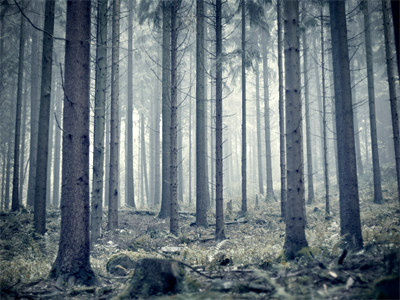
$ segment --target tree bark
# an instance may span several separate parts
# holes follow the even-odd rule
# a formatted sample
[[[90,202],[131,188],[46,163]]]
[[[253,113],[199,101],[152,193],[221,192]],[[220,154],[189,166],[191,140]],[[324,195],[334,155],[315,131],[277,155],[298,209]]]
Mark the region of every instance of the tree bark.
[[[70,286],[77,284],[91,285],[95,283],[95,276],[90,264],[89,219],[89,126],[90,74],[90,21],[91,1],[81,1],[67,1],[65,64],[65,96],[64,100],[62,178],[61,215],[61,227],[58,253],[49,276],[55,279],[59,286],[67,283]]]
[[[362,5],[364,20],[365,50],[366,49],[367,76],[368,84],[368,101],[369,105],[370,127],[371,138],[372,154],[373,169],[374,187],[374,203],[378,204],[382,204],[382,197],[381,176],[379,155],[376,123],[375,104],[374,74],[373,61],[372,47],[371,40],[370,17],[369,15],[370,13],[368,5],[368,0],[363,0]]]
[[[298,1],[284,1],[284,42],[285,66],[286,126],[287,138],[286,142],[287,176],[287,186],[286,231],[284,249],[285,256],[290,259],[295,257],[301,249],[308,246],[305,234],[305,230],[304,189],[303,159],[302,121],[301,110],[302,112],[300,73],[299,24],[299,5]]]
[[[197,0],[196,3],[196,225],[207,227],[207,208],[209,200],[208,177],[208,171],[206,167],[207,155],[207,146],[206,139],[207,129],[205,125],[206,121],[206,109],[207,105],[206,101],[205,78],[205,58],[204,54],[205,50],[204,35],[205,26],[204,25],[204,0]]]
[[[247,158],[246,123],[246,29],[245,31],[246,23],[246,17],[245,19],[246,12],[245,5],[245,0],[241,0],[241,11],[242,23],[241,50],[241,60],[242,82],[242,168],[241,172],[242,178],[242,199],[241,210],[243,214],[247,212]]]
[[[347,30],[344,1],[330,0],[329,4],[331,21],[331,29],[332,49],[332,53],[334,76],[335,100],[336,126],[338,155],[339,177],[340,216],[341,226],[341,234],[347,243],[347,247],[358,249],[362,248],[363,243],[361,231],[359,203],[358,185],[356,165],[353,118],[350,74],[348,50]]]
[[[104,145],[105,125],[106,97],[107,85],[107,20],[108,0],[98,0],[97,15],[96,42],[97,40],[96,53],[95,108],[94,115],[94,130],[93,153],[93,183],[91,209],[91,241],[92,243],[96,242],[101,235],[102,214],[103,210],[104,166],[105,144]]]
[[[398,75],[400,79],[400,1],[396,0],[391,0],[391,7],[394,32],[395,43],[397,62]]]
[[[133,164],[133,49],[132,45],[133,39],[133,0],[129,0],[128,5],[129,14],[128,17],[128,77],[127,87],[128,89],[127,96],[127,140],[126,163],[126,182],[125,197],[126,205],[135,208],[134,189]]]
[[[257,129],[256,133],[257,137],[257,166],[256,166],[258,170],[258,190],[259,194],[263,195],[264,193],[262,163],[262,159],[261,134],[261,130],[260,109],[260,92],[259,94],[260,86],[259,79],[260,75],[259,68],[259,63],[257,60],[255,63],[256,89],[256,123]],[[265,72],[264,75],[265,77]]]
[[[216,156],[216,225],[215,240],[224,240],[225,238],[224,224],[223,203],[223,156],[222,115],[222,64],[222,4],[221,0],[216,0],[215,12],[216,14],[215,20],[216,38],[216,122],[215,126],[216,138],[215,152]]]
[[[54,173],[53,177],[54,181],[53,186],[53,196],[52,202],[55,209],[59,209],[60,197],[60,173],[61,151],[61,134],[62,130],[59,126],[62,119],[62,107],[60,86],[59,83],[56,86],[56,93],[55,104],[56,108],[55,117],[57,121],[55,128],[54,154]]]
[[[389,89],[390,104],[391,110],[392,125],[394,145],[395,158],[397,179],[398,193],[399,204],[400,202],[400,142],[399,129],[398,110],[396,97],[395,78],[393,71],[393,58],[391,46],[390,31],[389,32],[390,25],[390,21],[388,15],[387,8],[387,4],[386,0],[382,0],[383,24],[384,29],[385,47],[387,70]]]

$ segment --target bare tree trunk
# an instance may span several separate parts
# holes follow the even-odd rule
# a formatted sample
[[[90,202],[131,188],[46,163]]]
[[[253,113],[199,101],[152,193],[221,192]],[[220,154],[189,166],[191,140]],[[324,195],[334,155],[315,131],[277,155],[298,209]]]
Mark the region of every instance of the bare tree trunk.
[[[162,184],[161,205],[161,209],[158,218],[166,218],[170,216],[170,197],[171,193],[170,188],[170,138],[171,116],[170,84],[170,71],[171,67],[170,46],[170,34],[171,24],[170,26],[171,17],[170,4],[167,2],[163,2],[162,5],[163,22],[162,35]]]
[[[112,48],[111,93],[111,121],[110,130],[111,128],[110,137],[110,167],[109,190],[108,225],[108,230],[114,230],[118,228],[118,209],[119,187],[119,150],[120,146],[119,105],[119,53],[120,31],[120,0],[113,0],[113,7],[112,30]]]
[[[4,211],[8,211],[10,207],[10,192],[11,170],[12,154],[13,144],[11,140],[12,132],[11,130],[8,137],[7,155],[7,159],[6,176],[5,188],[4,207]]]
[[[13,178],[12,201],[12,211],[16,211],[20,209],[19,200],[20,199],[19,192],[19,176],[20,162],[19,158],[20,152],[21,116],[22,98],[23,80],[24,72],[23,68],[25,47],[25,30],[24,26],[25,22],[24,16],[21,14],[20,28],[19,51],[18,76],[16,106],[15,130],[14,135],[14,155]]]
[[[62,190],[61,203],[61,225],[59,247],[57,257],[50,272],[50,277],[56,279],[58,286],[66,285],[71,286],[76,284],[93,285],[96,280],[90,262],[89,219],[89,116],[90,110],[89,106],[90,98],[90,21],[91,1],[76,1],[72,0],[67,2],[66,36],[65,63],[65,90],[63,128]]]
[[[155,119],[156,123],[155,124],[155,163],[154,161],[155,167],[155,179],[154,200],[154,205],[157,206],[160,204],[160,187],[161,183],[160,172],[160,101],[159,84],[157,81],[157,90],[155,98],[156,99],[155,110],[155,115],[156,113]]]
[[[245,0],[241,0],[241,6],[242,27],[241,48],[242,78],[242,168],[241,172],[242,176],[242,200],[241,209],[242,213],[247,213],[247,158],[246,160],[247,155],[246,124],[246,64],[246,30],[245,32],[246,24],[246,20],[245,16],[246,12],[245,5]]]
[[[61,151],[61,128],[59,128],[62,117],[62,103],[61,99],[60,82],[56,83],[56,93],[55,102],[56,110],[55,114],[56,122],[55,130],[54,153],[54,164],[53,168],[54,172],[53,179],[54,179],[53,188],[53,197],[52,202],[55,209],[59,209],[60,197],[60,173]]]
[[[178,28],[177,19],[178,9],[180,4],[180,0],[173,0],[171,6],[171,116],[170,139],[170,193],[171,191],[170,200],[170,230],[171,234],[178,235],[178,184],[177,179],[178,176],[177,171],[178,167],[177,162],[178,154],[177,133],[179,124],[178,123],[178,118],[177,87],[178,83],[177,82],[177,52]]]
[[[285,62],[286,120],[287,138],[286,143],[287,165],[287,189],[286,225],[284,251],[286,258],[294,258],[301,249],[308,246],[305,235],[305,231],[306,219],[305,221],[303,159],[302,120],[301,111],[302,111],[300,75],[299,18],[299,5],[298,1],[284,1],[284,23],[285,35],[284,44]]]
[[[223,114],[222,107],[222,36],[222,4],[221,0],[216,0],[216,4],[215,8],[216,18],[215,26],[216,30],[216,124],[215,125],[216,139],[215,151],[216,155],[216,225],[215,240],[224,240],[225,238],[224,224],[223,203],[223,139],[222,132],[223,134],[222,121]]]
[[[303,65],[304,87],[305,110],[306,128],[306,139],[307,161],[307,175],[308,191],[307,204],[311,205],[314,200],[314,194],[313,171],[312,156],[311,125],[310,127],[311,112],[309,94],[309,89],[308,66],[308,52],[307,33],[305,28],[302,33],[303,47]],[[304,8],[304,1],[303,6]]]
[[[47,164],[46,185],[46,207],[51,207],[51,194],[52,186],[51,181],[52,167],[53,159],[52,161],[53,149],[53,145],[54,137],[53,139],[54,125],[54,121],[53,117],[54,109],[54,97],[53,95],[50,99],[49,123],[48,142],[48,152],[47,157],[48,155]],[[51,94],[54,94],[54,84],[51,85],[53,85]]]
[[[127,86],[128,90],[127,97],[127,140],[126,163],[126,178],[125,199],[126,205],[135,208],[134,189],[133,164],[133,49],[132,45],[133,37],[133,0],[129,0],[128,5],[129,14],[128,19],[128,81]]]
[[[50,134],[50,119],[51,101],[52,79],[52,70],[53,40],[51,36],[44,34],[43,39],[42,66],[41,90],[39,119],[38,138],[38,145],[36,157],[37,158],[36,173],[35,195],[34,200],[34,224],[35,232],[44,236],[46,229],[46,198],[47,190],[48,166],[48,155]],[[53,35],[54,29],[54,21],[55,1],[46,0],[44,27],[45,31]]]
[[[387,8],[387,4],[386,0],[382,0],[383,21],[385,42],[385,48],[387,69],[389,89],[390,105],[391,109],[392,125],[395,157],[397,178],[398,194],[399,204],[400,202],[400,141],[399,130],[398,109],[397,105],[395,83],[395,79],[393,71],[393,59],[389,29],[390,27],[390,21],[388,15]]]
[[[391,6],[392,16],[394,31],[394,35],[396,48],[397,64],[398,71],[398,75],[400,78],[400,1],[396,0],[391,0]]]
[[[141,127],[141,156],[142,172],[142,177],[144,180],[143,201],[144,203],[148,203],[149,199],[149,193],[148,182],[147,169],[146,150],[145,129],[145,118],[143,113],[142,112],[140,117]],[[144,201],[144,194],[146,197],[147,202]]]
[[[207,208],[209,200],[208,177],[208,171],[206,167],[206,163],[208,159],[207,152],[207,143],[206,112],[207,105],[206,101],[205,76],[205,59],[204,54],[205,50],[204,33],[205,29],[204,24],[204,0],[197,0],[196,3],[196,224],[199,226],[207,226]]]
[[[260,74],[259,69],[259,63],[257,60],[255,63],[256,89],[256,119],[257,133],[256,131],[257,139],[257,157],[258,179],[258,188],[259,194],[263,195],[264,193],[262,163],[262,159],[261,134],[261,130],[260,109],[260,92],[259,94],[260,87],[259,78]]]
[[[96,60],[95,101],[94,124],[93,159],[93,183],[92,192],[91,215],[91,243],[96,242],[101,235],[103,204],[104,174],[104,164],[105,146],[104,142],[105,128],[106,99],[107,81],[107,20],[108,0],[98,0],[97,15],[96,42]]]
[[[362,5],[363,12],[364,16],[364,26],[365,42],[366,54],[367,70],[368,90],[370,125],[371,140],[372,150],[373,174],[374,180],[374,203],[381,204],[382,202],[382,197],[381,178],[379,156],[377,134],[376,122],[375,109],[375,99],[374,78],[373,61],[371,40],[369,8],[368,7],[368,0],[363,0]]]
[[[351,86],[348,49],[347,31],[344,1],[330,0],[329,4],[331,21],[331,26],[332,50],[332,54],[334,74],[335,98],[336,128],[336,132],[340,134],[337,139],[338,154],[340,207],[341,234],[350,248],[357,249],[362,248],[363,243],[361,231],[359,203],[358,185],[356,163],[353,120]]]
[[[285,103],[283,89],[283,81],[282,46],[282,27],[281,6],[282,0],[277,0],[277,6],[278,40],[278,61],[279,83],[279,118],[280,140],[280,160],[281,194],[281,215],[284,220],[286,217],[286,204],[287,200],[286,187],[286,145],[285,112]]]
[[[188,176],[189,176],[188,180],[189,180],[188,194],[188,198],[189,206],[193,205],[192,204],[192,91],[191,87],[192,87],[192,74],[193,70],[192,65],[192,52],[190,52],[190,63],[189,70],[190,76],[189,81],[191,86],[189,91],[189,172]]]
[[[20,173],[19,178],[20,178],[19,205],[22,206],[23,199],[24,199],[23,195],[25,176],[24,177],[25,171],[25,148],[26,134],[27,104],[27,94],[25,90],[22,111],[22,118],[21,139],[21,144],[20,165]]]

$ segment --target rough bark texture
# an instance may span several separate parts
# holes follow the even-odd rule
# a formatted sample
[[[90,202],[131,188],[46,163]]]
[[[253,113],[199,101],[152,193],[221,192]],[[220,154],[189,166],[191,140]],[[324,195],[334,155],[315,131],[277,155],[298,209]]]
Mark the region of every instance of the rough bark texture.
[[[53,185],[53,189],[52,204],[55,209],[59,209],[60,199],[60,187],[61,183],[60,176],[61,152],[61,137],[62,129],[58,127],[62,125],[60,123],[62,119],[62,101],[60,83],[56,83],[56,96],[54,100],[55,104],[55,117],[57,121],[55,127],[54,151],[54,155],[53,178],[54,182]]]
[[[207,209],[209,193],[208,188],[208,176],[206,167],[207,155],[207,149],[206,136],[207,132],[205,124],[206,120],[206,107],[205,76],[204,53],[205,49],[204,36],[204,0],[197,0],[196,5],[196,21],[197,19],[196,28],[196,224],[200,226],[207,226]]]
[[[268,57],[267,43],[265,34],[264,33],[261,42],[262,42],[263,64],[263,74],[264,96],[264,116],[265,136],[266,158],[266,175],[267,189],[267,193],[266,200],[272,200],[272,199],[276,201],[274,193],[273,185],[272,170],[272,161],[271,146],[270,123],[270,107],[269,103],[270,99],[269,96],[269,92]]]
[[[215,236],[216,240],[221,240],[225,239],[224,225],[223,204],[223,153],[222,120],[222,5],[221,0],[216,0],[216,4],[215,8],[216,18],[215,26],[216,30],[216,125],[215,123],[216,141],[215,149],[216,157],[216,229]]]
[[[97,15],[97,30],[96,37],[97,42],[96,51],[96,64],[95,99],[94,124],[93,158],[93,182],[91,208],[91,240],[93,244],[100,236],[101,232],[103,201],[104,153],[105,147],[104,143],[105,125],[105,114],[107,82],[107,14],[108,0],[98,0]]]
[[[118,228],[118,209],[119,187],[119,150],[120,146],[119,117],[119,52],[120,30],[120,0],[113,0],[113,7],[112,30],[112,59],[111,82],[111,104],[110,147],[110,169],[109,188],[108,227],[109,230],[114,230]]]
[[[341,228],[341,235],[345,238],[348,248],[361,249],[363,244],[361,232],[358,187],[354,135],[352,104],[350,72],[349,63],[346,20],[345,13],[345,5],[344,1],[339,1],[331,0],[329,4],[331,20],[331,27],[332,49],[332,53],[334,76],[335,100],[336,126],[338,155],[339,179],[340,212]]]
[[[246,121],[246,31],[245,4],[245,0],[241,0],[241,9],[242,25],[241,48],[241,58],[242,86],[242,167],[241,171],[242,179],[242,198],[241,209],[242,213],[247,212],[247,157]]]
[[[396,0],[391,0],[391,6],[393,25],[394,29],[394,33],[396,52],[397,61],[398,75],[400,78],[400,1]]]
[[[372,157],[373,168],[374,186],[374,203],[381,204],[382,202],[382,197],[381,176],[379,154],[378,148],[377,129],[376,125],[375,102],[374,75],[373,60],[371,38],[371,33],[368,0],[364,0],[362,3],[362,6],[364,18],[364,29],[365,41],[366,57],[367,69],[368,91],[369,114],[370,118],[370,131],[371,135]]]
[[[61,215],[61,228],[59,246],[57,257],[50,273],[50,277],[56,279],[59,285],[66,283],[70,285],[79,284],[85,284],[89,285],[94,283],[95,277],[90,265],[89,220],[89,120],[90,62],[90,1],[85,0],[79,1],[67,1],[66,39],[65,70],[65,95],[64,102],[62,178]]]
[[[313,171],[312,151],[311,130],[311,115],[310,100],[309,89],[308,66],[308,52],[307,33],[305,28],[302,33],[303,47],[303,65],[304,87],[305,113],[306,123],[306,139],[307,161],[307,179],[308,189],[307,200],[307,204],[312,204],[314,200],[314,194]],[[304,7],[304,1],[303,3],[303,9]]]
[[[281,3],[282,0],[277,0],[277,18],[278,28],[277,32],[278,40],[278,61],[279,83],[279,121],[280,143],[280,164],[281,198],[281,215],[283,219],[286,217],[286,204],[287,200],[286,181],[286,150],[285,119],[285,104],[283,88],[283,74],[282,51],[282,23],[281,10],[282,12]]]
[[[126,163],[126,178],[125,201],[128,206],[135,208],[134,189],[133,164],[133,49],[132,45],[133,37],[133,0],[129,0],[128,5],[129,14],[128,19],[128,79],[127,86],[128,90],[127,97],[127,140]]]
[[[16,211],[20,209],[19,200],[19,180],[20,180],[19,176],[20,162],[19,157],[20,151],[21,117],[22,98],[22,94],[24,75],[23,65],[24,63],[25,41],[25,27],[24,29],[25,20],[22,14],[21,15],[19,47],[18,70],[17,88],[16,107],[15,127],[14,138],[14,153],[13,176],[12,201],[12,205],[11,210]]]
[[[400,202],[400,142],[399,129],[398,110],[396,96],[395,80],[393,68],[393,58],[391,46],[390,32],[389,31],[390,25],[390,21],[388,16],[386,0],[382,0],[383,21],[385,42],[385,49],[387,69],[389,89],[390,105],[391,109],[392,125],[394,145],[395,158],[397,178],[398,192],[399,204]]]
[[[300,60],[299,37],[298,31],[299,27],[299,5],[298,1],[285,1],[284,6],[284,45],[285,65],[286,125],[287,138],[286,142],[287,164],[287,192],[286,225],[284,251],[286,257],[291,258],[295,257],[301,249],[308,246],[305,235],[305,223],[306,225],[304,206],[304,186],[303,163],[302,117],[301,112],[302,111],[301,94],[300,90],[301,86],[300,81]]]
[[[177,86],[177,44],[178,36],[177,21],[177,16],[179,4],[179,0],[173,0],[171,6],[171,79],[171,116],[170,139],[170,212],[170,232],[175,235],[178,235],[178,173],[177,175],[178,168],[178,164],[177,160],[178,156],[178,145],[177,140],[178,120]]]
[[[170,216],[170,142],[171,112],[170,89],[170,64],[171,66],[170,58],[170,27],[170,7],[168,2],[163,2],[162,5],[163,22],[162,35],[162,181],[161,204],[161,209],[158,216],[161,218],[166,218]]]

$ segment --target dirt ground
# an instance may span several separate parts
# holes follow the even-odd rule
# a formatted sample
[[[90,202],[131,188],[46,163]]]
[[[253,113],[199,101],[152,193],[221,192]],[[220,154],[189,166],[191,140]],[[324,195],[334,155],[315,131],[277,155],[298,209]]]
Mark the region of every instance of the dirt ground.
[[[387,195],[384,205],[374,205],[361,196],[361,209],[364,250],[344,255],[341,245],[337,198],[332,200],[332,217],[326,220],[323,202],[307,206],[307,227],[306,232],[309,248],[304,250],[303,256],[293,261],[286,261],[282,255],[285,227],[280,217],[279,202],[263,203],[257,208],[250,207],[248,215],[238,218],[239,202],[234,202],[233,211],[225,211],[226,232],[227,240],[220,242],[214,241],[215,217],[211,211],[208,216],[209,228],[194,227],[195,213],[182,205],[179,220],[181,231],[178,237],[168,234],[169,220],[158,219],[156,211],[136,211],[123,207],[119,213],[119,230],[113,233],[104,231],[101,240],[91,248],[91,264],[98,278],[98,285],[90,287],[58,287],[47,276],[57,253],[60,217],[59,211],[49,210],[47,216],[47,233],[42,237],[33,232],[33,216],[32,212],[0,213],[0,277],[1,299],[110,299],[120,295],[134,270],[129,270],[123,275],[110,274],[106,269],[107,261],[119,254],[125,254],[135,261],[141,258],[154,257],[173,259],[184,263],[186,267],[185,292],[177,295],[160,295],[153,298],[164,299],[366,299],[384,297],[395,297],[399,289],[398,281],[399,277],[400,239],[399,203]],[[105,229],[107,216],[104,211],[103,220]]]

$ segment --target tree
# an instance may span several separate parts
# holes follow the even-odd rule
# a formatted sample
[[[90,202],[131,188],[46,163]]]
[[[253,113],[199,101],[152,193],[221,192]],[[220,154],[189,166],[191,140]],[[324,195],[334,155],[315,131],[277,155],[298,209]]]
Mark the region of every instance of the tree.
[[[215,240],[224,240],[225,238],[224,224],[223,205],[223,156],[222,119],[222,54],[222,4],[221,0],[216,0],[215,12],[216,48],[216,105],[215,103],[216,111],[216,122],[215,126],[216,140],[215,148],[216,164],[216,215],[216,225]]]
[[[329,0],[329,5],[331,21],[331,28],[332,50],[332,54],[334,77],[336,125],[339,175],[340,218],[341,228],[341,235],[345,240],[348,248],[361,249],[363,244],[361,232],[358,187],[354,134],[352,99],[348,49],[347,30],[344,1]]]
[[[374,76],[373,60],[371,39],[370,18],[370,13],[368,5],[368,0],[362,0],[362,9],[364,17],[364,28],[365,44],[366,56],[367,70],[368,92],[369,113],[370,119],[371,146],[372,150],[373,173],[374,183],[374,203],[381,204],[382,202],[382,197],[381,178],[379,157],[378,144],[376,123],[375,108],[375,99]]]
[[[180,0],[173,0],[171,4],[171,15],[170,13],[171,21],[171,73],[171,116],[170,139],[170,208],[170,232],[175,235],[178,235],[178,183],[177,176],[178,164],[177,160],[178,154],[177,136],[178,124],[178,118],[177,88],[178,84],[177,79],[178,74],[177,69],[178,65],[177,61],[178,21],[178,11],[181,3]]]
[[[170,71],[171,67],[170,56],[170,23],[171,19],[170,14],[170,6],[168,1],[162,1],[162,17],[163,21],[162,28],[162,176],[161,209],[158,217],[162,218],[166,218],[170,216],[170,182],[169,178],[170,174],[170,136],[171,119],[170,84]]]
[[[93,183],[91,209],[91,240],[93,244],[100,236],[101,230],[103,203],[103,187],[104,165],[104,144],[105,122],[105,114],[107,83],[107,20],[108,0],[98,0],[97,15],[97,34],[96,59],[95,102],[94,122],[93,161]]]
[[[196,224],[199,226],[207,226],[207,207],[209,202],[208,177],[206,166],[207,157],[206,128],[206,103],[205,80],[205,59],[204,54],[205,50],[204,35],[204,0],[197,0],[196,3]]]
[[[133,16],[133,0],[129,0],[128,5],[129,14],[128,17],[128,77],[127,89],[128,87],[127,98],[127,140],[126,163],[126,188],[125,192],[126,204],[131,207],[135,209],[134,189],[133,166],[133,104],[133,50],[132,46],[133,34],[133,26],[132,22]]]
[[[306,125],[306,141],[307,163],[307,173],[308,193],[307,204],[312,204],[314,199],[313,169],[312,159],[312,155],[311,127],[310,122],[311,116],[309,88],[308,67],[308,54],[307,31],[307,26],[302,30],[303,52],[303,65],[304,87],[305,113]],[[303,10],[305,10],[305,6],[303,1]]]
[[[242,178],[242,201],[241,212],[246,214],[247,210],[247,169],[246,140],[246,9],[245,11],[246,2],[245,0],[241,0],[241,14],[242,20],[241,29],[242,37],[241,44],[242,82],[242,168],[241,172]]]
[[[278,58],[279,96],[279,121],[280,143],[280,164],[281,198],[281,215],[283,219],[286,217],[286,203],[287,199],[286,184],[286,138],[285,131],[286,133],[285,124],[285,106],[283,88],[283,77],[282,54],[282,20],[281,13],[282,9],[281,6],[282,0],[277,0],[277,37],[278,41],[277,45],[278,51]]]
[[[55,127],[54,153],[54,173],[53,178],[54,178],[52,203],[54,208],[59,208],[60,192],[60,173],[61,151],[61,128],[59,128],[60,122],[62,115],[62,110],[61,91],[59,82],[56,81],[56,88],[55,107],[56,105],[55,112],[55,116],[57,123]]]
[[[257,140],[257,154],[258,176],[258,184],[259,192],[262,196],[264,193],[264,184],[263,180],[262,163],[262,159],[261,134],[261,130],[260,109],[260,92],[259,94],[260,86],[259,79],[260,75],[259,66],[259,62],[260,61],[256,60],[255,65],[256,87],[256,123],[257,128],[256,132]]]
[[[391,7],[393,24],[394,30],[394,34],[396,49],[397,61],[398,75],[400,78],[400,1],[396,0],[391,0]]]
[[[68,283],[68,285],[81,284],[90,285],[94,283],[95,277],[90,264],[89,217],[89,127],[90,57],[90,18],[91,2],[86,0],[82,1],[71,0],[67,2],[65,65],[65,87],[63,129],[62,185],[61,208],[61,226],[59,246],[57,256],[50,273],[50,277],[55,279],[60,284]]]
[[[120,20],[119,16],[120,12],[120,0],[114,0],[113,3],[112,28],[112,58],[111,81],[111,123],[110,130],[111,128],[110,137],[110,169],[109,188],[108,227],[109,230],[114,230],[118,228],[118,209],[119,187],[119,149],[120,147],[119,142],[120,137],[119,126],[119,52],[120,30]]]
[[[14,157],[13,178],[12,201],[12,211],[18,211],[20,206],[19,203],[19,172],[20,164],[19,158],[20,150],[21,116],[22,98],[23,78],[24,70],[23,70],[25,46],[25,27],[24,29],[25,20],[23,15],[21,12],[20,30],[19,49],[17,89],[16,108],[15,128],[14,137]]]
[[[386,0],[382,0],[383,24],[384,29],[385,49],[388,82],[389,88],[389,92],[391,112],[392,124],[393,135],[394,145],[395,159],[397,179],[398,193],[399,203],[400,201],[400,136],[399,129],[398,110],[396,97],[395,78],[393,72],[393,59],[391,46],[391,42],[389,30],[390,26],[390,21],[388,16]]]
[[[284,249],[285,256],[289,258],[295,257],[300,249],[308,246],[305,235],[305,231],[304,190],[303,157],[302,124],[302,117],[300,112],[302,112],[300,74],[299,33],[299,5],[298,1],[284,1],[284,42],[285,68],[286,128],[287,137],[286,142],[287,176],[287,192],[286,223],[286,231]]]
[[[268,60],[268,55],[267,44],[266,37],[267,39],[266,32],[262,34],[261,42],[262,44],[262,54],[263,74],[264,96],[264,117],[265,135],[266,157],[266,171],[267,187],[266,200],[275,199],[273,186],[272,169],[272,156],[271,151],[270,118],[269,91]]]
[[[36,232],[43,235],[45,233],[46,219],[46,199],[48,168],[48,155],[49,133],[50,114],[52,81],[52,63],[53,41],[52,37],[54,30],[54,15],[55,1],[46,0],[44,30],[50,34],[43,34],[42,70],[41,85],[40,108],[39,117],[38,144],[36,157],[37,159],[35,194],[34,203],[34,226]]]

